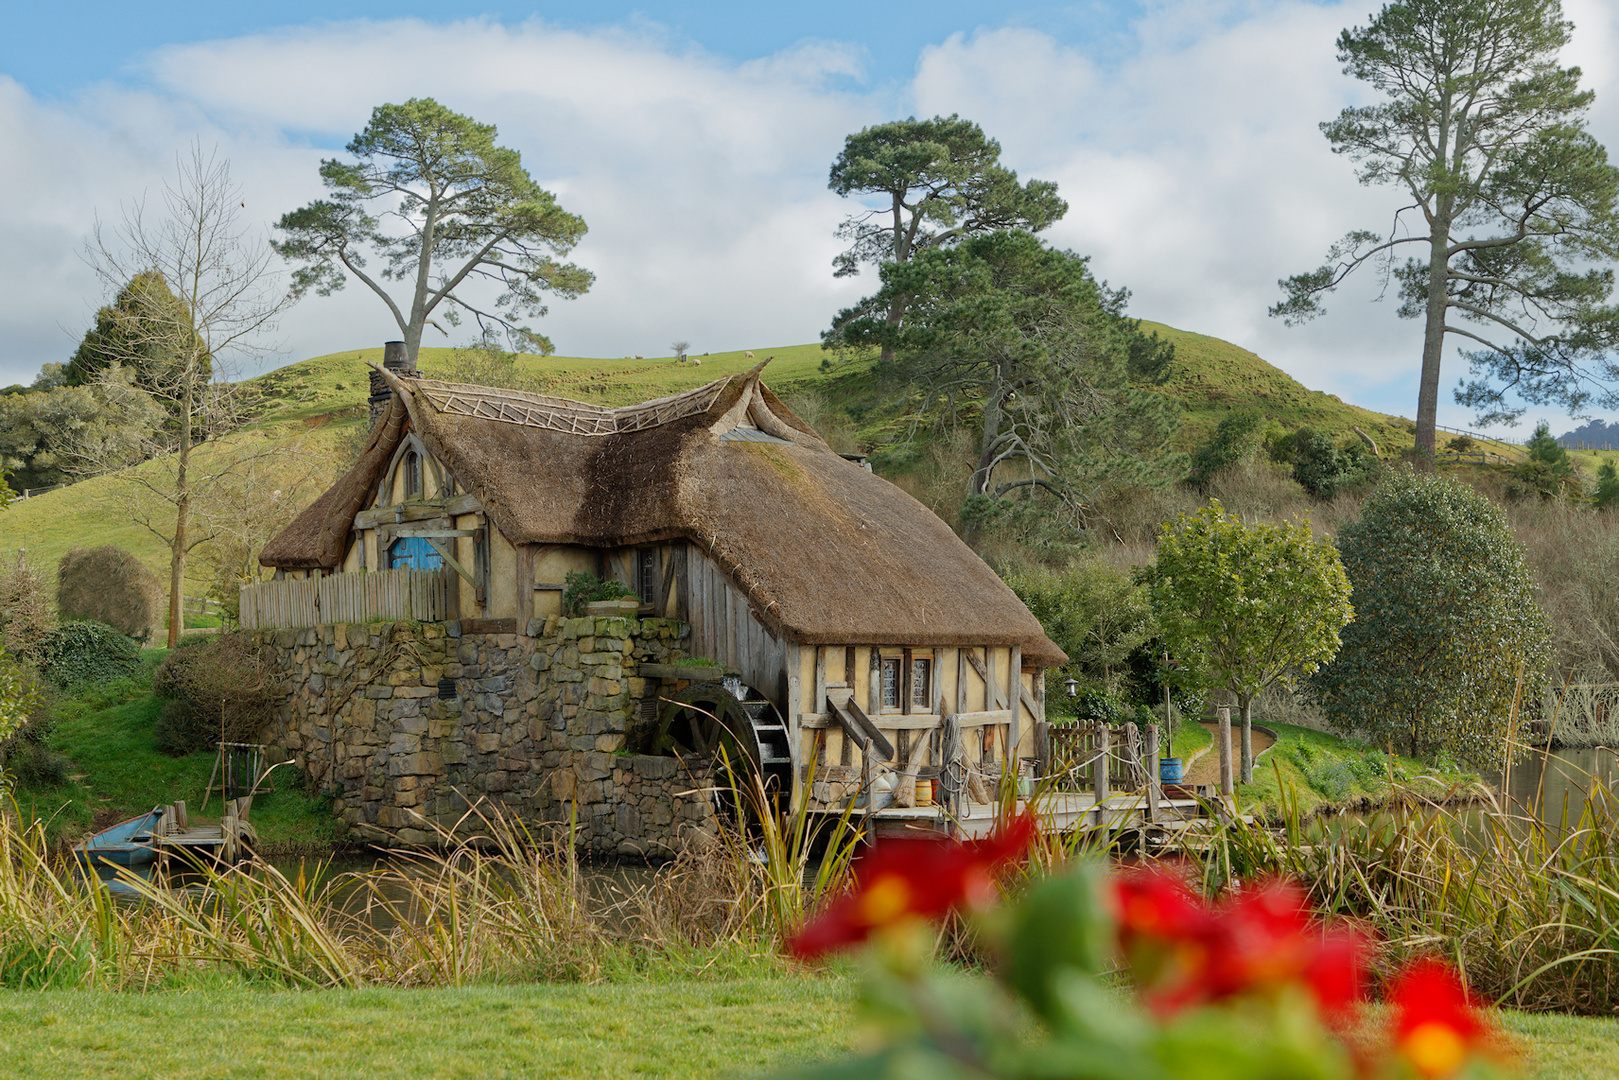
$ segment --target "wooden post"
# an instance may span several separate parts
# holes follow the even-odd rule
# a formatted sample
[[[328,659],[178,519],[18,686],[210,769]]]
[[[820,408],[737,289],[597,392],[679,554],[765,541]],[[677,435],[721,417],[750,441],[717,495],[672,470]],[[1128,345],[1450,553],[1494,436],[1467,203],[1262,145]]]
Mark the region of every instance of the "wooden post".
[[[1158,724],[1149,722],[1146,726],[1144,764],[1147,771],[1146,786],[1147,808],[1147,820],[1149,824],[1156,821],[1159,813],[1160,788],[1159,759],[1159,733]]]
[[[1231,721],[1231,710],[1229,706],[1220,706],[1217,711],[1220,764],[1220,793],[1223,800],[1228,801],[1234,796],[1233,776],[1233,763]]]
[[[869,665],[868,710],[869,715],[879,715],[882,710],[882,677],[880,648],[873,644],[870,648]]]
[[[1109,797],[1110,791],[1109,773],[1110,739],[1110,728],[1103,722],[1095,726],[1096,738],[1095,756],[1093,760],[1093,783],[1096,803],[1099,807]],[[1098,823],[1102,823],[1100,817]]]
[[[1051,725],[1042,719],[1035,721],[1033,726],[1034,736],[1034,755],[1037,760],[1038,776],[1043,778],[1050,775],[1052,768]]]

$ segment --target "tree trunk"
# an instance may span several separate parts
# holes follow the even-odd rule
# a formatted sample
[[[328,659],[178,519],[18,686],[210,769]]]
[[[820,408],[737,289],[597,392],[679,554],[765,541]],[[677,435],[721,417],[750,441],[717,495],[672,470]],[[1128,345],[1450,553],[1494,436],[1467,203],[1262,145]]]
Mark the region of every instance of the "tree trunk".
[[[1441,363],[1445,340],[1445,325],[1447,310],[1447,282],[1452,200],[1447,197],[1439,201],[1431,227],[1430,240],[1430,263],[1425,330],[1415,434],[1418,469],[1433,471],[1436,451],[1436,423]]]
[[[1252,723],[1252,707],[1254,698],[1252,694],[1238,694],[1241,713],[1241,783],[1251,784],[1253,780]]]
[[[175,528],[171,543],[169,614],[167,647],[171,649],[178,645],[183,623],[183,595],[189,521],[189,485],[187,472],[190,446],[190,408],[185,411],[176,479],[175,496],[176,515]]]

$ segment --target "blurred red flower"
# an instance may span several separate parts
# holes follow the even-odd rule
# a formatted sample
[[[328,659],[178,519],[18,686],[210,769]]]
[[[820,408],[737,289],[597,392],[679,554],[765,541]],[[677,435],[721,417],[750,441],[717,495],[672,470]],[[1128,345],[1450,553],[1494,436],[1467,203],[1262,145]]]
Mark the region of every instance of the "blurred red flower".
[[[1039,833],[1033,815],[1022,815],[985,839],[966,842],[940,838],[887,838],[867,849],[854,866],[855,887],[838,899],[802,928],[788,943],[792,955],[809,960],[866,940],[876,930],[911,918],[937,919],[953,909],[985,906],[996,898],[995,871],[1024,853]]]
[[[1399,1053],[1423,1076],[1432,1080],[1455,1074],[1484,1043],[1490,1031],[1477,1012],[1454,969],[1436,959],[1428,958],[1416,961],[1397,977],[1388,997],[1394,1006],[1394,1042]]]
[[[1351,930],[1325,930],[1312,919],[1303,892],[1283,881],[1268,882],[1243,891],[1218,907],[1208,905],[1181,879],[1165,869],[1131,871],[1116,879],[1120,941],[1150,1008],[1165,1016],[1188,1006],[1244,994],[1272,990],[1298,981],[1308,987],[1324,1012],[1341,1012],[1362,998],[1367,940]]]

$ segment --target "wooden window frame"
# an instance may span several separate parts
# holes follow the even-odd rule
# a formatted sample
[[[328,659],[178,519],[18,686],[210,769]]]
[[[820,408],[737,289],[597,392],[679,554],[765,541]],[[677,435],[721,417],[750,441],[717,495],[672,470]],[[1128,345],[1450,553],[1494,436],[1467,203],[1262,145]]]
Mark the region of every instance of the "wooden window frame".
[[[880,696],[882,712],[901,712],[905,700],[904,689],[904,669],[902,657],[882,655],[880,659],[878,674],[880,681]],[[891,685],[888,676],[890,665],[893,665],[894,677]],[[894,699],[891,705],[889,699],[890,684],[894,692]]]
[[[413,449],[405,454],[402,464],[404,471],[404,501],[425,498],[424,471],[421,455]]]
[[[658,549],[649,547],[635,549],[634,565],[635,585],[635,592],[643,604],[656,604],[658,585]]]
[[[934,657],[929,656],[912,656],[907,667],[909,675],[908,711],[926,713],[931,712],[932,705],[933,681],[936,676],[934,669]],[[919,667],[923,675],[918,683],[917,675]]]

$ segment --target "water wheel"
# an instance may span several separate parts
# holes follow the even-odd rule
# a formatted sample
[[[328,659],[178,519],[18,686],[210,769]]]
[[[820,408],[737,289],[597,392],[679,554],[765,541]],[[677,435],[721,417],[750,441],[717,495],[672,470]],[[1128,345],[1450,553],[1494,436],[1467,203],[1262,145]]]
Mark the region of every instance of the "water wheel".
[[[722,789],[745,790],[751,786],[753,775],[758,774],[768,798],[784,801],[792,789],[792,771],[787,729],[774,705],[760,693],[736,679],[728,677],[722,681],[692,684],[664,705],[650,743],[653,754],[695,755],[714,759],[717,779]],[[721,769],[729,767],[731,776],[717,775]],[[725,792],[726,802],[735,801]]]

